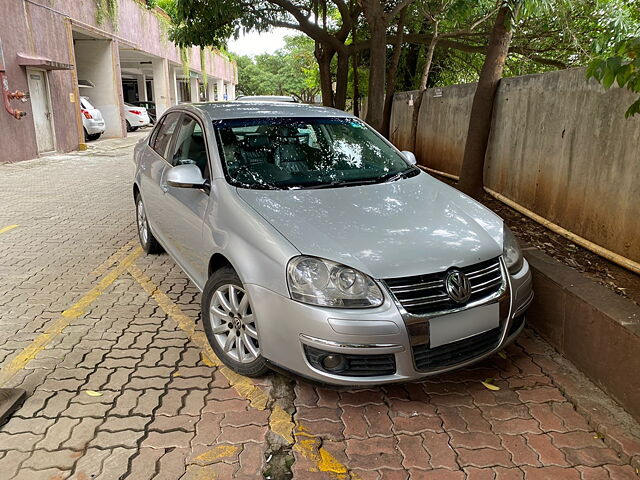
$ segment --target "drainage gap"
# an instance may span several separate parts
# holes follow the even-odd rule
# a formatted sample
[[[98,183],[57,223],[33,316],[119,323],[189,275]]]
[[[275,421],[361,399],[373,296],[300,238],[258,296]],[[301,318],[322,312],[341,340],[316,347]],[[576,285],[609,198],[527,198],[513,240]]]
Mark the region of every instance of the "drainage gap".
[[[265,450],[265,467],[263,473],[264,480],[289,480],[293,479],[292,468],[294,461],[294,456],[292,450],[293,446],[280,436],[269,430],[266,437],[267,443],[267,447]],[[277,405],[293,417],[295,412],[294,401],[294,389],[295,381],[278,373],[274,373],[272,383],[272,389],[269,400],[268,407],[271,412]]]

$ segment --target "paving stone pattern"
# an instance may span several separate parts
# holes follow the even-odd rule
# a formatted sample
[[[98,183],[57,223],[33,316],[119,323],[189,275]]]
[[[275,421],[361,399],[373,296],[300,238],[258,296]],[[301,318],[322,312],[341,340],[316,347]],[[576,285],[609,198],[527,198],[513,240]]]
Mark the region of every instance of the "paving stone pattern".
[[[3,387],[23,387],[30,394],[24,404],[0,430],[0,478],[38,480],[87,479],[261,479],[267,457],[270,408],[258,410],[203,356],[203,352],[126,271],[92,302],[89,308],[58,334]],[[353,391],[329,389],[294,380],[295,430],[316,437],[313,455],[294,447],[292,472],[295,479],[584,479],[638,479],[633,463],[640,458],[640,441],[627,429],[610,427],[613,443],[595,432],[589,416],[578,413],[554,374],[566,368],[553,360],[551,349],[530,331],[502,357],[497,356],[472,368],[416,383]],[[131,145],[141,132],[125,140],[98,142],[88,153],[53,157],[0,167],[0,227],[19,223],[17,228],[0,235],[0,367],[5,367],[135,248],[134,210],[131,195]],[[200,294],[167,255],[138,257],[135,264],[190,318],[198,323]],[[276,377],[268,376],[254,383],[269,395]],[[479,382],[491,377],[500,390],[490,391]],[[320,447],[334,457],[330,463],[319,452]]]

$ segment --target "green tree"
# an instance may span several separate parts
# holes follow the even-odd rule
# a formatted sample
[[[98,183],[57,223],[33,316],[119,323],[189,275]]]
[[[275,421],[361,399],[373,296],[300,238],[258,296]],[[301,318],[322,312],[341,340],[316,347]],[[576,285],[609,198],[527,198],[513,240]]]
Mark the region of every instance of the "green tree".
[[[614,5],[616,14],[611,17],[608,22],[604,22],[602,31],[598,38],[593,42],[592,49],[595,55],[588,67],[586,72],[587,78],[596,78],[607,90],[616,84],[621,88],[626,88],[635,93],[640,93],[640,8],[619,0],[609,0]],[[640,97],[625,111],[625,117],[629,117],[640,113]]]
[[[640,37],[634,37],[622,41],[616,44],[612,51],[612,56],[605,58],[597,58],[592,61],[587,70],[587,77],[592,77],[600,81],[607,90],[615,83],[621,88],[625,87],[632,92],[640,94]],[[625,117],[629,117],[640,113],[640,96],[636,101],[632,103],[625,113]]]
[[[314,42],[307,37],[302,35],[285,37],[285,46],[272,54],[260,54],[253,59],[246,56],[237,56],[239,82],[237,89],[245,95],[292,95],[304,102],[313,103],[320,90],[318,69],[314,55]]]

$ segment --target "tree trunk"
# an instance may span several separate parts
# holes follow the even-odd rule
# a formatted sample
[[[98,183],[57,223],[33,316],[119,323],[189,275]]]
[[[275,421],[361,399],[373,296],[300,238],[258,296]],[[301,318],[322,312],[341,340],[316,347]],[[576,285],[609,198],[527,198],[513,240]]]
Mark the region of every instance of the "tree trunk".
[[[320,80],[322,100],[324,106],[334,107],[334,97],[332,85],[331,64],[332,59],[335,53],[330,47],[324,46],[319,42],[316,42],[314,54],[318,63],[320,75]]]
[[[358,52],[353,52],[352,57],[353,81],[353,112],[356,117],[360,117],[360,107],[359,102],[360,98],[359,85],[359,78],[358,67],[359,59]],[[352,31],[352,44],[355,44],[357,41],[357,30],[354,23]]]
[[[387,24],[384,11],[379,0],[363,0],[362,4],[364,13],[370,30],[370,62],[368,98],[366,121],[374,128],[379,131],[382,127],[383,119],[386,67],[386,30]]]
[[[473,100],[464,154],[460,176],[459,189],[475,198],[481,198],[483,194],[483,177],[485,156],[489,139],[493,105],[496,92],[503,70],[512,36],[512,30],[508,24],[511,18],[511,11],[509,7],[503,5],[498,12],[489,40],[487,52]]]
[[[390,140],[390,124],[393,104],[393,100],[396,88],[396,82],[403,40],[405,16],[406,12],[406,7],[400,11],[397,28],[397,36],[396,41],[393,47],[393,52],[387,74],[387,81],[383,112],[383,118],[380,133]]]
[[[334,108],[345,110],[346,106],[346,102],[348,85],[349,59],[349,55],[346,51],[344,52],[339,51],[337,55],[336,91],[334,98]]]
[[[433,26],[433,35],[427,50],[426,56],[419,87],[419,91],[413,105],[411,129],[411,133],[410,138],[411,146],[410,150],[415,153],[420,109],[427,86],[435,48],[438,40],[438,21],[434,21]]]

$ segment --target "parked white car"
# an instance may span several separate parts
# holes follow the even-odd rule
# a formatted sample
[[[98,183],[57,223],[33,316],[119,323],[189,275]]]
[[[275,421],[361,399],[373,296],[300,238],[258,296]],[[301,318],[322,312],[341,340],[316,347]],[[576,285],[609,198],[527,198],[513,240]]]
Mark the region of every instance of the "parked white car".
[[[105,122],[100,111],[92,105],[88,97],[84,96],[80,96],[80,101],[85,140],[88,141],[97,140],[105,130]]]
[[[253,96],[241,96],[235,99],[236,101],[247,102],[270,103],[300,103],[295,97],[291,96],[270,96],[257,95]]]
[[[146,108],[145,107],[137,106],[127,103],[125,103],[125,115],[127,130],[129,132],[134,131],[141,127],[147,126],[151,124],[151,121]]]

